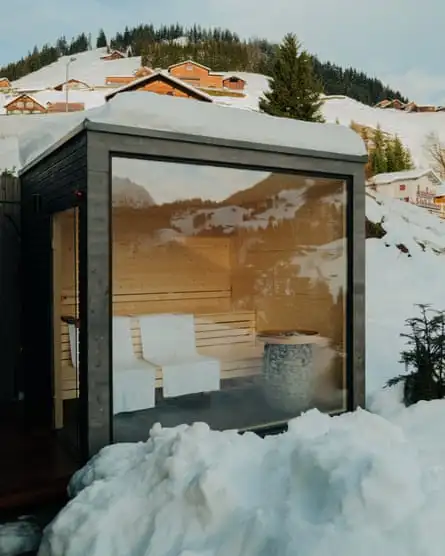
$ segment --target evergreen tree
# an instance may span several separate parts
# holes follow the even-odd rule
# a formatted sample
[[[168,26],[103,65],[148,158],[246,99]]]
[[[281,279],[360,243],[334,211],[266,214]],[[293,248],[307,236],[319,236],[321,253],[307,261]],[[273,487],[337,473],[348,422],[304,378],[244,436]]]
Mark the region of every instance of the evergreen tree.
[[[402,143],[399,137],[396,135],[392,142],[393,153],[395,164],[395,171],[408,170],[412,169],[414,167],[410,152]]]
[[[97,38],[96,44],[96,48],[102,48],[107,47],[108,43],[107,44],[107,39],[105,33],[103,29],[100,29],[99,34]]]
[[[399,171],[399,162],[396,158],[395,145],[395,140],[391,139],[386,139],[384,142],[384,152],[386,160],[386,172],[394,172]]]
[[[265,93],[259,104],[260,110],[272,115],[308,121],[323,121],[320,112],[321,103],[320,99],[321,87],[314,75],[312,65],[312,61],[308,53],[302,49],[295,35],[287,34],[278,50],[271,72],[270,90]]]
[[[372,145],[370,149],[371,151],[369,157],[370,167],[373,175],[387,172],[388,168],[386,154],[386,145],[384,135],[379,125],[373,134],[372,141]]]

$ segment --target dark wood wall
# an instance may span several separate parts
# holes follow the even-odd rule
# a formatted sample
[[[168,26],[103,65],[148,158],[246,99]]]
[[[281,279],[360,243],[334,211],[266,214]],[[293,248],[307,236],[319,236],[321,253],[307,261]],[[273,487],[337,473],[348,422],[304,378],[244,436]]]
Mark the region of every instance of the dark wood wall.
[[[11,175],[0,175],[0,403],[10,402],[16,399],[22,388],[20,372],[20,236],[20,193],[19,180]]]
[[[21,176],[22,212],[22,254],[23,266],[22,333],[25,405],[28,417],[33,423],[47,426],[51,424],[53,411],[52,394],[52,368],[53,364],[52,333],[52,215],[70,208],[80,202],[76,192],[85,191],[87,171],[87,143],[86,132],[77,136]]]

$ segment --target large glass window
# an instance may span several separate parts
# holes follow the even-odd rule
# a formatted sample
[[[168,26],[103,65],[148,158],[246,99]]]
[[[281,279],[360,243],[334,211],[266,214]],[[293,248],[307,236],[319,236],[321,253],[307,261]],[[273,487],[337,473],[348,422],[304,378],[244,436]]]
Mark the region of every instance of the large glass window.
[[[152,424],[159,422],[165,426],[202,421],[217,429],[252,429],[279,425],[313,406],[330,413],[346,410],[345,329],[345,310],[347,263],[346,236],[346,184],[342,180],[216,167],[116,158],[112,161],[113,295],[113,380],[114,436],[116,441],[145,439]]]

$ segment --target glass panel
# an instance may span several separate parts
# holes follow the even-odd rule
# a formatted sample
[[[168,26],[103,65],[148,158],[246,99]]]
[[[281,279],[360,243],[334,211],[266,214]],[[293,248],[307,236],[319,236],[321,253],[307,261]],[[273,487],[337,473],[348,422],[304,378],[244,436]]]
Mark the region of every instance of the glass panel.
[[[78,358],[79,328],[79,290],[78,283],[79,269],[78,246],[78,209],[75,208],[53,215],[53,312],[54,334],[54,372],[53,376],[54,422],[56,430],[60,431],[61,437],[69,447],[78,453],[80,449],[80,419]]]
[[[149,428],[157,421],[166,426],[202,421],[217,429],[253,429],[280,425],[312,406],[331,413],[346,410],[345,333],[345,307],[347,264],[346,237],[346,184],[340,180],[225,168],[118,158],[113,159],[113,392],[115,441],[146,440]]]

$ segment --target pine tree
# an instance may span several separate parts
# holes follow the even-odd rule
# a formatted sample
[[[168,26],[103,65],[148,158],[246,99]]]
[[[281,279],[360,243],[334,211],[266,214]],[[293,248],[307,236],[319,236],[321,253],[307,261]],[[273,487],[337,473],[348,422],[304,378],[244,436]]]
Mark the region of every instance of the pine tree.
[[[96,44],[96,48],[102,48],[107,47],[107,39],[105,33],[103,29],[100,29],[99,34],[97,38]]]
[[[384,142],[384,152],[386,160],[386,172],[396,172],[400,170],[399,165],[400,167],[399,161],[397,158],[395,148],[395,139],[386,139]]]
[[[387,165],[386,152],[385,139],[382,131],[379,125],[373,135],[372,139],[372,143],[373,143],[369,157],[370,165],[371,170],[373,175],[387,172]]]
[[[414,167],[410,152],[402,143],[397,134],[393,140],[393,150],[396,170],[394,171],[409,170]]]
[[[278,50],[271,71],[270,90],[265,93],[259,104],[260,110],[271,115],[309,121],[323,121],[320,111],[321,103],[320,98],[321,88],[320,84],[314,75],[311,58],[307,52],[303,50],[295,35],[287,34]]]

